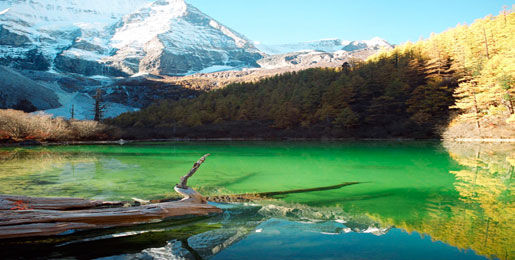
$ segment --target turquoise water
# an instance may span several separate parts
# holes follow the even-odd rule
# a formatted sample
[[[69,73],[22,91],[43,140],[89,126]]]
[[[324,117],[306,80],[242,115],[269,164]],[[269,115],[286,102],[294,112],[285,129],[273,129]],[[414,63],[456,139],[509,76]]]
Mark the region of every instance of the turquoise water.
[[[167,258],[173,257],[227,259],[315,259],[473,259],[490,258],[513,259],[514,215],[512,178],[515,162],[515,145],[487,145],[429,142],[206,142],[140,143],[127,145],[42,147],[29,149],[13,148],[0,148],[0,194],[11,194],[37,196],[66,196],[108,200],[153,199],[175,196],[172,187],[204,153],[212,153],[189,183],[205,195],[216,195],[276,191],[327,186],[354,181],[362,183],[334,190],[292,194],[247,204],[216,204],[227,209],[222,216],[182,223],[166,222],[157,227],[149,226],[67,237],[53,241],[25,241],[33,244],[28,256],[35,255],[80,258],[110,257],[119,258]],[[17,257],[12,253],[21,242],[0,244],[12,249],[5,257]],[[96,250],[83,250],[87,246]]]

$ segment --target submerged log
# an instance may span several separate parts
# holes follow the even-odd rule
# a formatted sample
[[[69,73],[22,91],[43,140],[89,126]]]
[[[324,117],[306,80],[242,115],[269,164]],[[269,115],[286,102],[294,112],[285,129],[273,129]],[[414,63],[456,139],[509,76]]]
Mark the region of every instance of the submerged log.
[[[199,193],[187,186],[187,181],[198,169],[209,153],[196,162],[188,174],[181,178],[180,184],[176,185],[175,190],[185,198],[181,200],[129,207],[125,207],[123,202],[109,202],[69,198],[39,198],[19,196],[0,196],[0,239],[68,234],[77,230],[84,230],[127,226],[161,221],[170,218],[194,216],[203,216],[220,213],[222,210],[206,203],[206,199]]]
[[[259,197],[263,197],[263,198],[276,196],[279,195],[283,195],[299,193],[305,193],[309,192],[322,191],[338,189],[347,186],[354,185],[362,183],[363,182],[346,182],[341,184],[329,186],[320,187],[303,189],[299,189],[283,191],[267,192],[249,194]]]
[[[359,184],[361,184],[364,182],[347,182],[336,185],[319,187],[312,188],[289,190],[268,192],[239,194],[231,195],[211,196],[206,199],[217,202],[244,202],[274,198],[276,196],[286,195],[290,194],[301,193],[307,193],[311,192],[332,190],[339,189],[343,187]]]

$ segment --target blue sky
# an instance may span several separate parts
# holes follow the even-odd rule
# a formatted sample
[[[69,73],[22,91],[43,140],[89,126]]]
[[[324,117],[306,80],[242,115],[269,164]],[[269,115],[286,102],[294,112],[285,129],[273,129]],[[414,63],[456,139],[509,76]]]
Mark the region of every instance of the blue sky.
[[[410,40],[415,41],[422,37],[427,38],[431,32],[441,32],[460,23],[472,23],[475,19],[484,17],[489,14],[497,15],[505,4],[510,9],[514,1],[496,0],[355,0],[350,1],[346,0],[185,0],[225,25],[243,34],[252,40],[268,44],[284,43],[308,41],[329,38],[340,38],[350,40],[363,40],[378,36],[396,44]]]

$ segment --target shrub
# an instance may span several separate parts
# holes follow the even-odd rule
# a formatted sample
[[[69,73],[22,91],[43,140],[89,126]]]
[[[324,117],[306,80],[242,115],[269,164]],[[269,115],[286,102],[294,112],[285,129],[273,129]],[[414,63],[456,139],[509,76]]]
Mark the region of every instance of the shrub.
[[[112,137],[113,127],[107,127],[101,123],[93,121],[87,121],[69,120],[59,117],[55,118],[50,115],[42,113],[31,114],[16,110],[9,109],[5,110],[0,110],[0,141],[12,140],[13,141],[31,140],[46,141],[61,141],[84,140],[92,140],[105,139]]]

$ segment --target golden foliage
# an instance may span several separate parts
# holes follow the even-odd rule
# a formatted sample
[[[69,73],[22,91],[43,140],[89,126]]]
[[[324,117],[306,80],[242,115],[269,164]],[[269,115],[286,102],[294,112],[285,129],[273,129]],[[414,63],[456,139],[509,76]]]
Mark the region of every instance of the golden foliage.
[[[513,237],[515,233],[515,209],[513,196],[514,190],[511,180],[515,169],[515,144],[486,144],[445,142],[444,145],[451,157],[460,165],[459,170],[451,171],[455,178],[454,186],[458,196],[458,201],[450,200],[444,196],[431,198],[427,203],[426,208],[428,212],[420,211],[420,217],[413,220],[386,218],[377,215],[371,217],[384,225],[394,225],[409,232],[416,232],[429,235],[434,241],[440,241],[464,250],[473,249],[477,254],[496,259],[513,259],[515,244]]]
[[[509,118],[513,118],[515,107],[515,13],[506,10],[496,17],[488,16],[482,19],[477,19],[472,25],[461,25],[439,34],[432,34],[428,39],[412,43],[411,42],[398,46],[392,51],[383,52],[369,58],[372,61],[387,57],[391,57],[400,53],[416,53],[428,58],[426,70],[432,74],[441,78],[451,77],[459,81],[459,86],[455,91],[456,103],[452,108],[459,109],[460,113],[453,123],[457,125],[461,122],[473,122],[481,137],[486,130],[480,131],[488,124],[495,124],[499,122],[508,123],[508,128],[515,129],[515,123]],[[513,130],[508,133],[513,135]]]

